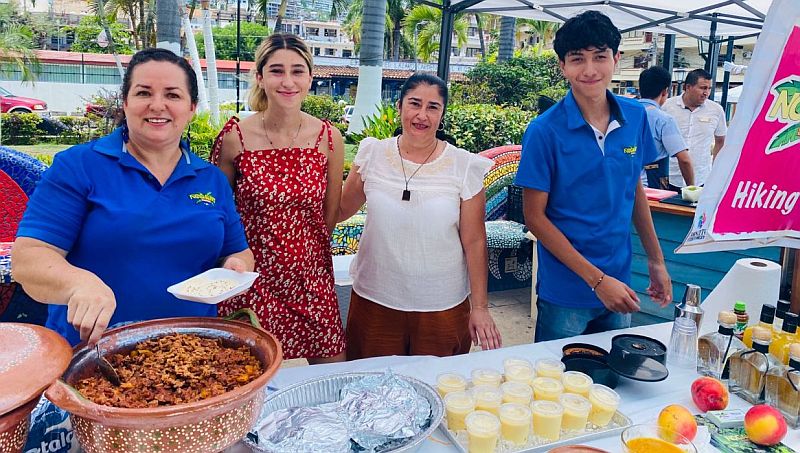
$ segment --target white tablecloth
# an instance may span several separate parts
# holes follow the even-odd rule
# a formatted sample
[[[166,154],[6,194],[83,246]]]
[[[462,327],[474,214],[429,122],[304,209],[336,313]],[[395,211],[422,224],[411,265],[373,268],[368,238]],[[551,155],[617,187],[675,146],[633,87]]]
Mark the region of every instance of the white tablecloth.
[[[574,342],[590,343],[610,350],[612,337],[620,333],[632,333],[650,336],[668,345],[672,322],[654,325],[533,344],[529,344],[444,358],[425,356],[402,357],[398,356],[367,359],[350,362],[281,369],[270,383],[271,387],[281,388],[312,378],[337,373],[363,371],[381,371],[390,367],[395,372],[415,377],[435,386],[436,376],[441,373],[455,371],[467,376],[473,368],[490,367],[501,371],[503,359],[510,357],[522,357],[531,361],[545,357],[560,358],[562,345]],[[622,378],[616,390],[622,397],[620,410],[636,423],[654,423],[661,409],[668,404],[678,403],[697,413],[690,394],[690,384],[697,376],[696,371],[670,367],[670,376],[665,381],[654,383],[644,383]],[[458,451],[439,429],[426,442],[420,451],[435,453],[452,453]],[[588,444],[613,452],[621,451],[619,436],[613,435]],[[783,442],[788,446],[800,451],[800,430],[790,430]],[[750,404],[731,394],[728,408],[748,409]],[[709,446],[701,451],[716,451]]]

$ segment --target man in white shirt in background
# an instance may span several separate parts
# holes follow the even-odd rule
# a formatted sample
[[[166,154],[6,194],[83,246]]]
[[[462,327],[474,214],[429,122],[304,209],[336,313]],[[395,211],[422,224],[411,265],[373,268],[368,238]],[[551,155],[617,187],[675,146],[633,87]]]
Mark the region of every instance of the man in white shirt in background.
[[[721,105],[708,99],[711,88],[711,74],[702,69],[697,69],[688,73],[684,83],[685,89],[682,95],[670,98],[662,105],[662,110],[674,117],[682,134],[688,145],[689,153],[694,166],[695,185],[704,185],[710,173],[713,160],[724,144],[727,127],[725,111]],[[685,185],[677,160],[670,159],[670,184],[673,190],[678,190]]]

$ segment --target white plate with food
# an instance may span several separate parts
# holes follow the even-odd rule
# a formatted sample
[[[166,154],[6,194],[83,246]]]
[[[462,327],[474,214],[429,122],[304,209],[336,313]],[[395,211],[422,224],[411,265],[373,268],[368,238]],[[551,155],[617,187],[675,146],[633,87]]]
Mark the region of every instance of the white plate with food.
[[[209,304],[214,304],[243,293],[251,287],[259,274],[255,272],[238,272],[223,268],[214,268],[168,287],[167,291],[180,299]]]

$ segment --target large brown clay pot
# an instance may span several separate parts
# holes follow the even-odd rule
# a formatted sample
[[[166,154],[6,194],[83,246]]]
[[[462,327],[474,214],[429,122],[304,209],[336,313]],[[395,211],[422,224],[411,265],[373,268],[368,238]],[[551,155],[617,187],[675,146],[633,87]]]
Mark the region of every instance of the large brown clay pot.
[[[209,338],[220,338],[226,346],[247,345],[264,366],[265,372],[250,383],[221,395],[192,403],[152,408],[120,408],[95,404],[85,398],[72,386],[79,380],[93,374],[97,368],[94,348],[87,349],[84,345],[77,345],[73,359],[64,375],[46,391],[45,396],[59,407],[69,412],[76,437],[85,451],[89,453],[118,452],[183,452],[188,453],[219,452],[243,438],[254,423],[261,410],[265,396],[264,388],[280,366],[282,359],[281,346],[274,336],[258,327],[255,315],[249,312],[253,325],[224,319],[194,317],[165,319],[142,322],[108,330],[98,344],[102,355],[131,350],[139,342],[170,333],[194,334]]]

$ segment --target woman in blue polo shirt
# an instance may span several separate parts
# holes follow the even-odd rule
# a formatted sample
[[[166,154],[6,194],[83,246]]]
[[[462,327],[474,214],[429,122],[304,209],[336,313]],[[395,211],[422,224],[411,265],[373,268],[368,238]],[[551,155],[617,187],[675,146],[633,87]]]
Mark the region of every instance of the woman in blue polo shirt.
[[[30,201],[19,229],[12,256],[13,275],[33,299],[50,305],[47,326],[61,333],[72,345],[81,340],[96,343],[107,326],[121,322],[179,316],[216,316],[216,306],[180,300],[165,291],[168,286],[216,266],[242,271],[253,269],[253,256],[248,247],[227,180],[220,170],[191,153],[181,137],[196,108],[198,93],[196,75],[186,60],[164,49],[146,49],[132,56],[122,84],[124,119],[122,126],[109,135],[58,153]]]

